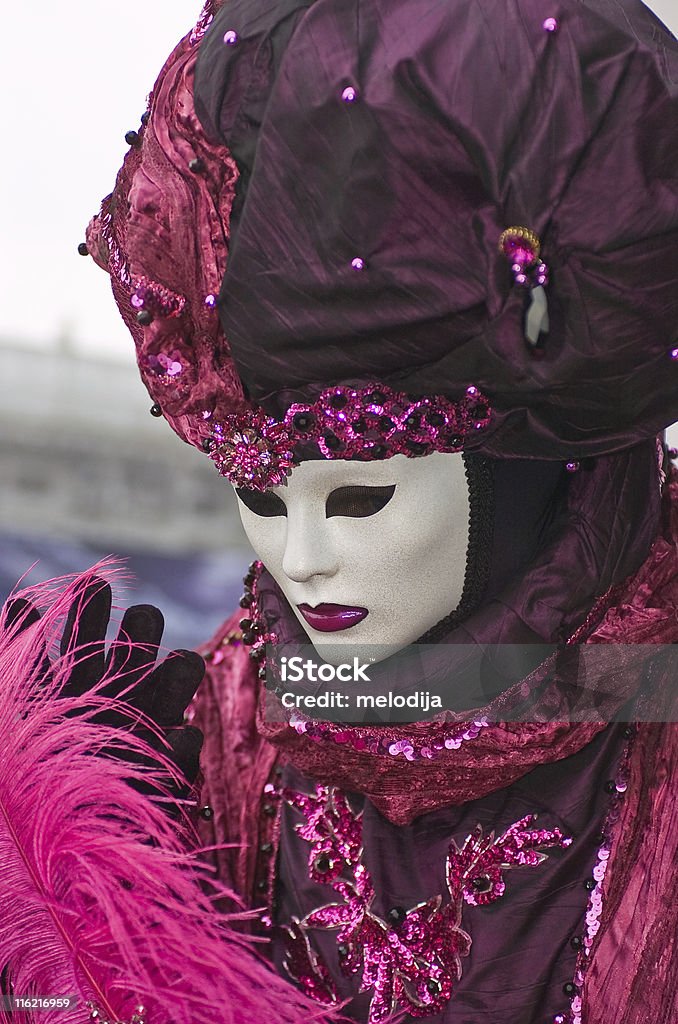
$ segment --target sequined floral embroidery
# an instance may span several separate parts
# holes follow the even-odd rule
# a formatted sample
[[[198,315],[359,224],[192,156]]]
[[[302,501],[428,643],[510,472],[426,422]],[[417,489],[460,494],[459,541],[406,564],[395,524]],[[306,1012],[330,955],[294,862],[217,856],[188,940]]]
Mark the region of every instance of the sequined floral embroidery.
[[[327,967],[313,948],[309,932],[315,929],[337,931],[339,966],[346,977],[360,975],[360,992],[373,991],[367,1024],[382,1024],[400,1007],[414,1016],[427,1016],[443,1010],[462,974],[462,960],[470,951],[472,938],[461,926],[464,903],[476,906],[494,902],[505,894],[504,872],[517,866],[537,866],[547,858],[540,848],[566,847],[573,841],[556,828],[552,830],[534,828],[535,815],[526,815],[496,839],[493,832],[485,836],[479,825],[459,848],[453,839],[449,845],[446,867],[447,891],[407,910],[393,907],[385,921],[373,909],[375,893],[369,869],[363,863],[361,814],[354,814],[344,794],[332,787],[317,786],[313,796],[283,788],[280,797],[302,814],[304,820],[295,829],[310,844],[309,873],[312,880],[329,885],[340,898],[313,911],[301,920],[294,919],[287,931],[285,966],[291,977],[313,998],[328,1005],[340,999]]]
[[[259,490],[282,484],[290,473],[293,461],[292,440],[285,426],[260,411],[249,411],[242,414],[228,417],[221,423],[212,423],[212,437],[206,440],[205,447],[221,475],[226,477],[236,486]]]

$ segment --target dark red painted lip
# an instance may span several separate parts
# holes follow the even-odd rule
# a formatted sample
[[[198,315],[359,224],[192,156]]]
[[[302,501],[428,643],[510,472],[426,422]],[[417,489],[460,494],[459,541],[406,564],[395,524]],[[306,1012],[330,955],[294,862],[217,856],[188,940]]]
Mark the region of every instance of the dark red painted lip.
[[[368,609],[361,607],[346,606],[337,604],[320,604],[315,607],[305,604],[296,606],[310,626],[318,631],[331,632],[348,629],[360,622],[368,615]]]

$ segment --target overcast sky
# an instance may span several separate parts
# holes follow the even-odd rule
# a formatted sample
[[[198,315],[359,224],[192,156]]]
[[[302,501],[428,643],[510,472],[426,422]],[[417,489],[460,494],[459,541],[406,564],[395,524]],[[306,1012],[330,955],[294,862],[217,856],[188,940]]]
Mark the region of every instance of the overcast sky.
[[[67,336],[80,348],[124,359],[132,359],[132,343],[117,314],[106,275],[75,251],[86,224],[112,186],[126,149],[124,132],[137,126],[155,77],[167,54],[198,18],[200,4],[192,0],[62,0],[58,3],[36,0],[5,5],[2,17],[3,55],[0,70],[0,93],[3,97],[2,132],[4,156],[0,164],[0,206],[3,242],[0,246],[0,340],[43,345]],[[678,35],[678,0],[653,0],[652,8]]]
[[[3,54],[0,83],[3,100],[0,199],[2,214],[0,333],[1,338],[42,343],[67,334],[81,347],[132,359],[131,341],[113,303],[107,276],[76,251],[87,223],[113,184],[126,150],[125,131],[137,128],[156,75],[173,46],[194,25],[200,10],[199,0],[90,0],[36,1],[3,5]]]

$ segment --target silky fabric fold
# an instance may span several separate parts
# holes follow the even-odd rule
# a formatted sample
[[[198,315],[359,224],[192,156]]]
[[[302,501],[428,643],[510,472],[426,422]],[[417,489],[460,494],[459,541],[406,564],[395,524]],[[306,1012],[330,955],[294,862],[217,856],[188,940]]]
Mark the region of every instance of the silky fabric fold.
[[[584,1019],[590,1024],[619,1020],[627,1024],[674,1024],[677,984],[675,874],[676,843],[674,823],[677,811],[678,729],[675,723],[645,722],[636,726],[627,789],[616,823],[605,883],[602,915],[581,991]],[[261,905],[260,864],[263,822],[271,822],[266,783],[288,769],[315,781],[318,776],[295,765],[307,752],[282,743],[273,746],[254,724],[256,700],[262,686],[246,651],[235,638],[241,613],[228,620],[205,651],[211,664],[195,710],[195,722],[206,732],[204,801],[212,806],[215,815],[200,825],[205,845],[237,842],[212,853],[221,878],[229,880],[252,906]],[[410,820],[414,837],[432,815],[451,815],[444,806],[435,811],[422,797],[428,787],[445,787],[452,775],[461,774],[466,801],[475,801],[486,786],[490,791],[477,805],[481,814],[485,802],[530,785],[529,773],[507,787],[505,773],[517,769],[525,757],[534,757],[536,770],[554,781],[572,760],[568,757],[553,763],[548,735],[557,727],[549,725],[522,732],[495,730],[491,744],[487,740],[490,729],[455,751],[446,772],[439,772],[436,762],[409,763],[390,775],[389,791],[382,795],[382,834],[388,838],[389,822]],[[588,616],[575,633],[590,644],[673,644],[678,613],[678,478],[674,476],[664,495],[663,522],[643,563],[609,593],[595,615]],[[318,771],[329,763],[331,777],[339,758],[348,761],[347,790],[370,802],[376,756],[357,764],[345,746],[317,745],[323,756]],[[553,932],[554,945],[538,963],[539,979],[567,935]],[[602,729],[571,758],[586,759],[607,730]],[[590,780],[600,793],[604,774],[613,769],[601,765]],[[506,996],[520,991],[522,974],[511,981]],[[580,860],[576,892],[590,867]],[[369,809],[370,820],[379,821],[379,807]],[[416,784],[416,807],[406,791]],[[604,476],[609,487],[614,467],[607,466]],[[487,1005],[487,993],[477,993],[482,1005]],[[646,492],[654,511],[656,503],[651,491]],[[563,981],[570,980],[565,971],[558,971]],[[469,1009],[464,1020],[476,1021]],[[618,562],[614,572],[627,567]]]

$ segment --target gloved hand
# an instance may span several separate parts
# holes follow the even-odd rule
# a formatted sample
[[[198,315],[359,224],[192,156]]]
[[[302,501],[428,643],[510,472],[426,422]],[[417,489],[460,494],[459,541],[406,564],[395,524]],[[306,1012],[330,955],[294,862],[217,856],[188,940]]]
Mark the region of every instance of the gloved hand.
[[[99,577],[91,576],[74,597],[61,640],[61,655],[71,659],[71,668],[59,694],[64,697],[81,697],[101,682],[96,696],[116,698],[124,702],[129,713],[113,708],[97,712],[92,721],[133,732],[175,764],[186,781],[168,786],[168,777],[163,778],[162,786],[177,801],[187,800],[199,770],[199,757],[203,739],[200,729],[184,724],[184,714],[204,675],[204,660],[193,651],[172,651],[163,662],[155,665],[164,627],[162,612],[150,605],[135,605],[125,612],[115,641],[106,653],[105,636],[110,619],[112,596],[110,585]],[[17,598],[8,604],[3,629],[22,631],[40,618],[38,610],[27,599]],[[133,785],[157,797],[162,791],[149,777],[147,781],[134,780]],[[46,652],[42,652],[39,675],[45,681],[52,676],[52,666]],[[108,756],[124,757],[138,765],[143,759],[131,751],[106,750]],[[160,736],[141,720],[134,720],[133,711],[140,712],[159,727]],[[178,815],[179,807],[169,803],[170,814]],[[168,742],[170,750],[163,744],[161,736]]]

